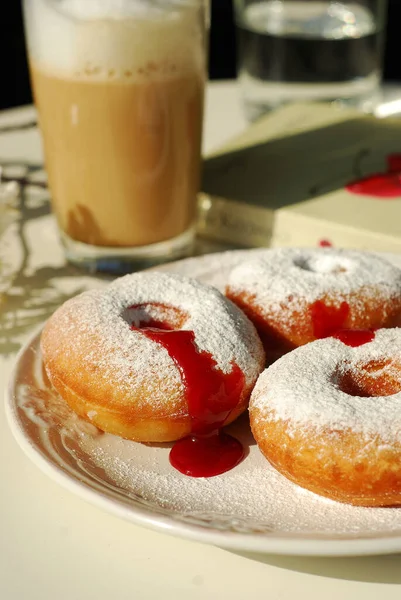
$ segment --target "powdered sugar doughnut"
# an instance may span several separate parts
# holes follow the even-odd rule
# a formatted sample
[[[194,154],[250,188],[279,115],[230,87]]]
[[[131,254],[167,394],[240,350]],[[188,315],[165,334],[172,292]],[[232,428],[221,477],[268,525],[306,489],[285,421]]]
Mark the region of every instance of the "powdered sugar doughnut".
[[[338,501],[364,506],[401,505],[401,329],[383,329],[371,334],[372,341],[356,347],[351,347],[334,338],[319,340],[295,350],[279,359],[261,375],[252,394],[250,404],[250,417],[253,434],[263,454],[281,473],[296,483],[314,492]]]
[[[215,289],[184,277],[155,272],[131,274],[115,281],[105,289],[86,292],[66,302],[50,319],[44,329],[41,341],[44,365],[51,382],[74,411],[105,431],[138,441],[169,441],[181,438],[193,431],[200,414],[211,425],[231,422],[246,408],[251,390],[264,365],[264,351],[254,327],[240,310]],[[197,367],[201,380],[198,387],[202,387],[202,378],[207,382],[220,377],[215,386],[224,390],[206,390],[212,398],[206,408],[202,407],[199,393],[195,390],[198,414],[190,414],[188,403],[188,386],[196,387]],[[191,352],[199,364],[192,368],[187,359]]]
[[[270,250],[263,256],[244,263],[233,269],[229,277],[226,293],[248,316],[255,324],[261,336],[270,360],[277,358],[286,352],[311,341],[325,337],[342,328],[356,329],[392,327],[400,325],[401,301],[401,271],[383,258],[369,253],[331,248],[305,249],[282,248]]]

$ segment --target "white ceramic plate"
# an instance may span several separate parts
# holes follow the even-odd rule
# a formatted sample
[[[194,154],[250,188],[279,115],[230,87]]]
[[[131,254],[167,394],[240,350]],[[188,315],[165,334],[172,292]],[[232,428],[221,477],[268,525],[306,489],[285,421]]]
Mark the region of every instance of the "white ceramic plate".
[[[195,479],[183,476],[171,467],[168,460],[170,445],[145,445],[127,441],[101,432],[76,416],[50,387],[43,371],[38,332],[19,353],[7,395],[7,415],[14,435],[25,452],[45,473],[65,487],[90,502],[132,522],[188,538],[238,550],[299,555],[357,555],[401,552],[401,509],[393,508],[381,509],[352,507],[321,498],[293,484],[277,473],[261,455],[252,438],[246,415],[229,428],[247,447],[247,457],[237,468],[223,475],[208,479]],[[232,265],[258,250],[233,252],[190,259],[168,265],[162,269],[193,276],[222,288]],[[400,265],[401,260],[396,257],[393,261]]]

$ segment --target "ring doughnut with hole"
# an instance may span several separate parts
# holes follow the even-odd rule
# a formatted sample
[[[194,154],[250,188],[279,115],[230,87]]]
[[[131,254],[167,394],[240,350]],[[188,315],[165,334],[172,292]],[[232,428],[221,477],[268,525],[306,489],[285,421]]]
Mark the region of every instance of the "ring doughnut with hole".
[[[385,506],[401,504],[401,328],[376,330],[371,341],[356,347],[350,347],[334,337],[312,342],[285,355],[262,373],[251,395],[250,408],[251,429],[261,452],[276,469],[292,481],[311,491],[334,500],[360,506]]]
[[[234,268],[229,276],[226,295],[242,309],[255,324],[260,334],[270,361],[295,348],[311,341],[329,336],[339,329],[373,329],[400,325],[401,299],[401,270],[391,264],[385,259],[370,253],[329,248],[303,249],[283,248],[266,251],[265,255],[243,263]]]
[[[191,433],[207,431],[232,421],[246,409],[252,388],[264,365],[264,351],[254,326],[238,308],[214,288],[184,277],[156,272],[130,274],[117,280],[104,289],[86,292],[68,301],[54,313],[44,328],[41,344],[45,369],[52,384],[74,411],[104,431],[137,441],[156,442],[177,440]]]

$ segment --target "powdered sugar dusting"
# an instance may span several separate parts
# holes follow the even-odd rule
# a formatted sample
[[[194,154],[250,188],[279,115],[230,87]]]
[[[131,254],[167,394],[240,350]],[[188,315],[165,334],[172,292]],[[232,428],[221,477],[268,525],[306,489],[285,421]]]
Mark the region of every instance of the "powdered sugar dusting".
[[[156,272],[152,273],[138,273],[124,277],[112,283],[106,295],[114,306],[118,305],[120,314],[123,309],[131,304],[158,303],[179,308],[189,316],[181,328],[195,333],[195,342],[198,348],[211,354],[216,361],[219,369],[224,373],[231,372],[233,362],[238,365],[245,375],[248,384],[257,376],[260,359],[260,345],[254,327],[238,308],[213,287],[182,276]],[[250,356],[254,356],[256,360],[250,360]]]
[[[233,269],[228,279],[228,287],[233,291],[239,293],[245,291],[253,296],[256,304],[263,310],[279,311],[284,302],[288,308],[297,308],[300,298],[311,304],[327,294],[333,294],[338,304],[349,299],[351,295],[363,289],[367,292],[373,289],[376,296],[391,297],[401,294],[401,270],[377,255],[350,250],[326,248],[307,249],[281,248],[267,251],[262,255],[244,262]]]
[[[48,360],[56,362],[63,359],[73,366],[73,376],[78,386],[91,373],[97,384],[110,392],[108,399],[111,404],[117,395],[126,402],[134,396],[141,407],[148,406],[162,410],[167,400],[172,411],[178,410],[179,403],[178,394],[184,393],[184,388],[177,368],[165,349],[141,334],[130,329],[130,324],[121,317],[123,308],[119,302],[109,296],[108,291],[90,290],[66,302],[50,319],[47,327],[53,329],[52,336],[58,336],[52,347],[52,355]],[[157,383],[152,387],[152,392],[146,393],[149,389],[149,372]],[[177,390],[177,395],[170,394],[172,389]],[[139,390],[145,392],[140,395]]]
[[[234,362],[243,371],[247,385],[255,381],[259,372],[263,354],[255,329],[241,311],[214,288],[181,276],[155,272],[128,275],[115,281],[103,290],[91,290],[69,301],[54,314],[49,323],[57,331],[58,341],[53,349],[55,361],[63,356],[69,358],[72,365],[77,363],[77,350],[88,347],[88,340],[92,340],[84,357],[84,364],[79,364],[74,375],[79,381],[81,373],[95,373],[99,382],[112,382],[119,392],[127,393],[127,397],[135,390],[147,390],[150,378],[154,380],[151,394],[138,394],[143,404],[161,407],[167,400],[171,407],[184,391],[179,370],[165,348],[145,336],[139,331],[131,331],[131,323],[135,322],[135,310],[126,310],[133,305],[160,304],[177,308],[187,317],[180,328],[194,331],[196,347],[211,354],[222,372],[230,373]],[[171,396],[171,388],[178,390],[175,398]]]
[[[360,433],[368,439],[379,438],[382,444],[396,445],[401,443],[401,392],[388,396],[363,397],[350,395],[341,389],[340,381],[343,374],[352,371],[357,375],[362,367],[374,361],[383,362],[383,367],[372,376],[387,374],[401,383],[401,328],[377,330],[373,341],[355,348],[346,345],[334,338],[319,340],[303,346],[284,356],[266,370],[259,378],[251,397],[250,409],[260,409],[260,418],[267,420],[281,420],[289,423],[290,429],[302,429],[307,432],[327,430],[336,432],[350,430]]]

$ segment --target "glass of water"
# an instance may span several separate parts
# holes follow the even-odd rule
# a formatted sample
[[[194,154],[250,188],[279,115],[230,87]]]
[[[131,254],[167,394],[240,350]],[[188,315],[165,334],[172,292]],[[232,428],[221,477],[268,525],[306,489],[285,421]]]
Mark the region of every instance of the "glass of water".
[[[254,120],[263,114],[285,103],[300,101],[323,101],[340,103],[367,112],[373,111],[380,98],[380,88],[382,73],[382,60],[387,0],[234,0],[238,41],[239,77],[246,114],[249,120]]]

